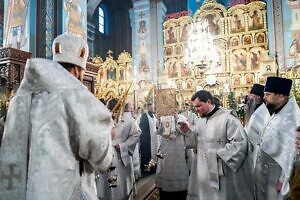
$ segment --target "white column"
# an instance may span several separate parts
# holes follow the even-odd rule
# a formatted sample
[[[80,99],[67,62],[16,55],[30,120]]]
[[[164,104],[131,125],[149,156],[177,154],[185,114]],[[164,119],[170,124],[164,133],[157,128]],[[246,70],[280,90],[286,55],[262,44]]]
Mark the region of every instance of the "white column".
[[[158,79],[159,70],[163,65],[163,45],[162,24],[165,16],[166,10],[165,5],[161,2],[150,2],[150,0],[140,0],[133,2],[133,9],[130,10],[130,15],[132,30],[132,54],[133,60],[134,76],[137,82],[141,80],[149,81],[156,84]]]

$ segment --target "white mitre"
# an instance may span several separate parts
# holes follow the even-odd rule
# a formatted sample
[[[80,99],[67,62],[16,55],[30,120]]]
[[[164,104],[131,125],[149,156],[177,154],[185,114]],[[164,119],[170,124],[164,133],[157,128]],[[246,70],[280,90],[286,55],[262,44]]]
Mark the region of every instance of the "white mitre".
[[[52,47],[53,56],[53,60],[62,63],[70,63],[78,66],[85,70],[86,70],[86,65],[87,59],[89,52],[88,46],[86,42],[82,37],[73,34],[67,33],[63,33],[65,34],[60,35],[54,39]]]

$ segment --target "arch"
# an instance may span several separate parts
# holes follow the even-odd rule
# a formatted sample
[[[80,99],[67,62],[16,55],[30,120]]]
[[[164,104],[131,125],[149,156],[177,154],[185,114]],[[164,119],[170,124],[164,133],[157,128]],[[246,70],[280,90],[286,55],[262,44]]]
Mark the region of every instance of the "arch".
[[[108,21],[108,12],[106,6],[101,4],[101,5],[98,6],[98,31],[102,34],[108,34],[109,31],[108,26],[109,22]]]
[[[93,16],[93,15],[95,11],[98,7],[98,6],[101,2],[103,0],[88,0],[87,7],[87,18],[88,20],[92,20]]]
[[[99,5],[103,0],[88,0],[87,5],[87,19],[90,21],[92,21],[94,14]],[[114,2],[115,4],[119,3],[117,4],[123,3],[123,5],[128,5],[129,8],[132,8],[133,4],[132,6],[132,1],[130,0],[126,0],[118,1],[120,0],[115,0]]]

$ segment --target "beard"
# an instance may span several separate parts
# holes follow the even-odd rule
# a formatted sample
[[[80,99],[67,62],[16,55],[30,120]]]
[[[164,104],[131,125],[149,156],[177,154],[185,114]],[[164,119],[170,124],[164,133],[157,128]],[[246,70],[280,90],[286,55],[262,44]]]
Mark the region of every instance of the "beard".
[[[248,99],[246,106],[247,104],[247,107],[245,115],[245,123],[246,125],[249,120],[251,116],[255,111],[257,107],[258,104],[256,103],[255,99],[250,99],[249,101]]]

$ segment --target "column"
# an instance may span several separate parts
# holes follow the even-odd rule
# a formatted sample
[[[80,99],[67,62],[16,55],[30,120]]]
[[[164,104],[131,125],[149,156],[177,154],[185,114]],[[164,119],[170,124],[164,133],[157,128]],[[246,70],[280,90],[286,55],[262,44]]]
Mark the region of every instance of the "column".
[[[134,76],[137,82],[141,80],[146,80],[156,84],[158,79],[159,69],[163,67],[163,45],[162,24],[165,16],[166,10],[165,5],[161,2],[150,2],[150,0],[138,0],[133,2],[133,9],[130,10],[130,17],[132,29],[132,54],[133,60]]]
[[[166,12],[166,8],[163,2],[152,2],[151,5],[151,20],[150,18],[151,26],[151,56],[152,54],[151,61],[151,65],[153,69],[152,73],[152,77],[153,77],[152,81],[158,85],[159,85],[159,75],[163,70],[163,64],[164,60],[163,55],[164,54],[163,49],[163,27],[162,25],[165,19]]]
[[[48,0],[41,0],[43,1],[38,1],[36,5],[33,9],[31,10],[36,9],[38,14],[38,18],[36,22],[37,23],[36,28],[32,28],[34,32],[36,30],[38,34],[35,36],[39,38],[32,37],[32,41],[30,42],[31,46],[31,48],[35,46],[36,46],[36,56],[51,59],[52,57],[52,43],[54,35],[54,28],[55,24],[54,15],[54,1]],[[31,14],[32,18],[36,18],[36,14],[32,15]],[[35,35],[35,32],[31,34]],[[34,26],[34,24],[31,25]]]
[[[28,13],[30,1],[26,0],[22,1],[19,6],[15,6],[15,0],[5,0],[4,3],[4,29],[3,40],[4,38],[3,45],[5,47],[10,47],[23,50],[25,51],[29,51],[29,15]]]
[[[279,68],[283,68],[286,66],[285,61],[285,49],[283,48],[284,46],[284,35],[283,18],[282,5],[282,1],[272,1],[272,3],[273,9],[272,9],[274,21],[273,20],[274,26],[274,33],[275,45],[274,43],[275,49],[275,53],[277,56],[277,63]],[[270,37],[270,41],[271,39],[273,37]]]
[[[151,39],[150,31],[151,27],[150,26],[150,0],[139,0],[133,2],[133,8],[130,12],[130,16],[132,29],[132,56],[133,60],[134,76],[137,82],[141,80],[147,80],[152,81],[151,73],[152,71],[150,63],[151,57],[151,49],[150,51],[151,46],[150,41],[151,43],[150,37]]]

